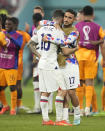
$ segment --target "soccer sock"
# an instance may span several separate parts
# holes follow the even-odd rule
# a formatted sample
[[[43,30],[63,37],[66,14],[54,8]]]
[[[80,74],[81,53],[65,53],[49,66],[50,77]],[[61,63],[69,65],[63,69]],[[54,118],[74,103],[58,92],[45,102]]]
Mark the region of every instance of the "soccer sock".
[[[39,89],[39,82],[33,82],[34,90],[34,103],[35,101],[34,105],[34,109],[40,109],[40,97],[41,97]]]
[[[63,108],[63,120],[67,121],[69,124],[69,119],[68,108]]]
[[[17,90],[13,91],[11,93],[11,110],[15,110],[15,109],[17,105]]]
[[[89,107],[89,109],[92,101],[93,91],[93,86],[87,86],[85,87],[86,99],[86,107]]]
[[[105,112],[105,87],[104,85],[101,91],[101,98],[102,104],[102,108]]]
[[[17,99],[17,107],[23,106],[22,105],[22,100],[21,99]]]
[[[48,100],[48,105],[49,111],[52,111],[53,105],[53,93],[51,93]]]
[[[84,87],[82,86],[76,89],[76,93],[78,97],[79,101],[80,109],[83,109],[83,103],[84,91]]]
[[[55,106],[56,108],[56,121],[61,121],[63,118],[63,104],[64,98],[63,98],[60,96],[56,96]]]
[[[1,92],[0,90],[0,100],[2,103],[4,107],[8,106],[6,99],[5,92],[3,89]]]
[[[44,121],[49,121],[48,110],[48,97],[45,96],[41,96],[40,103],[41,108],[42,112],[42,116]]]
[[[92,112],[98,112],[97,97],[96,92],[94,87],[93,86],[93,90],[92,103]]]
[[[74,120],[76,120],[80,119],[80,106],[76,106],[78,107],[73,107],[74,109]]]

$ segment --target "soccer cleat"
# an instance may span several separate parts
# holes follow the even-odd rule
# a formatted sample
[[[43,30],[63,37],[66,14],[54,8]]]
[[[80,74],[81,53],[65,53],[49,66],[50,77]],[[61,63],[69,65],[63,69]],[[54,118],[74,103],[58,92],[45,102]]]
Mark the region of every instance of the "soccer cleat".
[[[16,113],[17,113],[21,110],[23,110],[27,112],[30,110],[28,107],[24,106],[18,106],[20,107],[16,107]]]
[[[73,125],[80,125],[80,119],[76,119],[75,121],[74,119]]]
[[[2,110],[3,106],[0,102],[0,112]]]
[[[98,112],[90,112],[90,115],[92,116],[96,116],[100,113]]]
[[[70,124],[64,120],[60,121],[55,122],[55,125],[60,126],[72,126],[72,124]]]
[[[51,121],[53,120],[45,121],[43,119],[42,124],[43,125],[55,125],[55,122]]]
[[[10,113],[10,115],[16,115],[16,111],[15,110],[11,110]]]
[[[85,109],[85,116],[88,116],[86,117],[90,116],[90,109],[91,108],[87,107]]]
[[[3,107],[0,112],[0,114],[4,114],[5,112],[10,110],[10,107],[8,106],[4,107]]]

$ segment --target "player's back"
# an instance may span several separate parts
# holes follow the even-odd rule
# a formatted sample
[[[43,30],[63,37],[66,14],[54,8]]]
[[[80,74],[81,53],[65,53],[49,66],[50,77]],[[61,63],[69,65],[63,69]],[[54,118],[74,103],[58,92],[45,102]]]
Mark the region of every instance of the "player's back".
[[[80,22],[75,25],[78,30],[80,34],[80,39],[79,44],[80,48],[76,53],[76,54],[78,61],[81,60],[91,60],[89,59],[94,60],[94,59],[96,60],[99,54],[99,45],[94,45],[90,43],[90,40],[96,41],[102,39],[100,38],[104,38],[104,34],[101,26],[95,23],[96,22],[87,21],[83,21],[81,22]]]
[[[95,23],[96,22],[87,21],[83,21],[81,22],[80,22],[75,25],[78,30],[80,34],[80,40],[79,45],[87,48],[92,49],[94,48],[94,44],[93,46],[89,41],[90,40],[96,41],[105,36],[103,35],[105,34],[100,33],[101,26]]]
[[[41,27],[41,29],[37,32],[38,38],[39,47],[41,50],[41,57],[39,63],[39,68],[48,69],[56,69],[54,68],[58,67],[57,58],[57,45],[53,44],[49,42],[46,42],[46,43],[42,41],[42,38],[44,34],[51,36],[53,38],[58,38],[62,37],[63,40],[64,38],[64,36],[62,31],[58,30],[53,26],[43,26],[45,27]]]

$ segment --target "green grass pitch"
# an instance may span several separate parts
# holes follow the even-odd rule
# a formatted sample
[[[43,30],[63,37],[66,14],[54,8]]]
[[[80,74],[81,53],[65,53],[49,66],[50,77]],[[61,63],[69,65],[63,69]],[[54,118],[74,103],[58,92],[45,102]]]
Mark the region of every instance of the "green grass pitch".
[[[81,124],[78,126],[67,127],[57,126],[41,126],[42,118],[40,114],[28,114],[23,111],[19,111],[21,112],[15,116],[10,116],[8,111],[6,114],[2,115],[0,115],[0,131],[105,131],[105,116],[89,117],[88,118],[84,117],[81,118]],[[33,99],[33,87],[31,81],[26,85],[28,86],[23,88],[23,105],[24,105],[32,109],[33,107],[34,102]],[[98,85],[97,83],[95,89],[96,87],[98,104],[99,111],[101,111],[101,98],[100,94],[102,85]],[[9,89],[6,89],[6,94],[9,105],[10,103],[10,93]],[[50,118],[55,121],[55,106],[53,110],[54,112],[54,113],[50,115]],[[70,116],[71,123],[73,120],[73,116]]]

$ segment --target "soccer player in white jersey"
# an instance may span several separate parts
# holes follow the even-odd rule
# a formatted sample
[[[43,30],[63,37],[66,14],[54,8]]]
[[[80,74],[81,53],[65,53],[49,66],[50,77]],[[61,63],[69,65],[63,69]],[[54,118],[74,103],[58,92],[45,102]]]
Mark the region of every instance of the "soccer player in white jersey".
[[[34,107],[32,111],[28,111],[28,113],[34,113],[38,114],[41,113],[40,104],[40,98],[39,83],[38,68],[38,61],[39,61],[38,57],[34,56],[33,57],[33,80],[34,94]],[[40,7],[38,6],[34,8],[33,21],[34,26],[33,24],[32,29],[30,32],[30,35],[34,36],[32,35],[36,34],[39,21],[43,18],[41,17],[44,17],[44,10]],[[53,99],[53,93],[51,93],[49,97],[48,103],[49,109],[49,113],[52,113]],[[41,49],[40,51],[39,47],[37,47],[37,51],[40,53],[41,53]]]
[[[75,125],[79,125],[80,123],[80,111],[79,102],[75,92],[75,90],[78,86],[80,82],[79,79],[79,70],[78,63],[77,61],[74,53],[75,51],[73,52],[68,55],[67,54],[66,61],[66,65],[62,67],[61,68],[61,72],[62,70],[63,74],[66,84],[68,93],[71,99],[72,104],[74,107],[74,120],[73,124]],[[66,43],[68,40],[71,44],[72,45],[71,48],[73,48],[72,46],[78,41],[79,33],[73,25],[72,27],[73,22],[75,21],[76,13],[74,10],[70,9],[66,11],[64,17],[64,24],[63,28],[62,28],[66,36],[68,36],[67,40],[66,38]],[[68,115],[68,105],[66,100],[65,98],[63,113],[63,118],[66,122],[67,121],[69,120]],[[67,48],[63,47],[65,48],[65,51],[67,51]],[[63,58],[63,53],[62,55],[62,60]],[[58,39],[60,39],[59,36]],[[50,40],[49,37],[48,39]],[[55,43],[57,42],[56,40]],[[53,41],[54,43],[54,40]]]
[[[31,39],[31,40],[28,44],[28,45],[32,52],[40,58],[38,66],[39,72],[39,86],[41,93],[41,98],[40,103],[42,112],[43,122],[44,125],[54,125],[55,123],[49,119],[48,112],[48,98],[50,93],[58,90],[58,89],[60,86],[62,90],[59,92],[58,93],[56,97],[55,108],[56,106],[56,122],[62,123],[58,125],[66,125],[70,126],[72,124],[70,124],[65,121],[62,122],[63,111],[63,107],[64,95],[65,97],[67,90],[66,92],[66,87],[65,82],[57,61],[57,45],[53,44],[52,44],[49,42],[46,43],[42,41],[42,39],[44,35],[45,34],[54,38],[62,38],[60,39],[64,40],[64,35],[63,31],[59,30],[58,30],[53,26],[46,26],[42,27],[37,31],[37,35],[34,35]],[[61,11],[63,10],[56,10],[53,15],[53,20],[57,22],[55,23],[62,24],[64,15],[65,14]],[[34,47],[37,42],[38,44],[40,49],[41,47],[41,58],[40,55],[36,50]],[[68,52],[67,50],[66,55],[70,51],[68,47]]]

